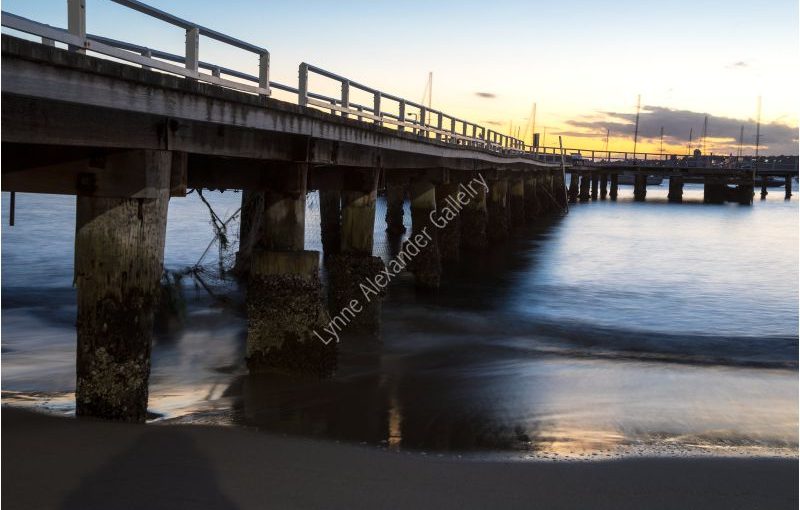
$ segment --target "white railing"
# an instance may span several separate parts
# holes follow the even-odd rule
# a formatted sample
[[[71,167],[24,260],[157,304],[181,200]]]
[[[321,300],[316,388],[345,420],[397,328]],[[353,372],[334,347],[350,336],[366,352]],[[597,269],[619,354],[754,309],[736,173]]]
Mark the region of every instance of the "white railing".
[[[57,42],[68,45],[70,51],[81,52],[92,51],[140,66],[262,96],[269,96],[272,88],[298,95],[298,105],[326,110],[332,115],[349,118],[395,129],[399,132],[409,132],[419,137],[462,146],[477,147],[504,154],[524,155],[535,159],[545,159],[539,151],[518,139],[444,113],[438,110],[375,89],[304,62],[299,67],[298,88],[269,81],[269,52],[265,49],[234,38],[175,16],[135,0],[108,0],[183,29],[186,35],[185,55],[179,55],[109,38],[86,33],[86,0],[67,0],[68,28],[64,29],[44,24],[3,11],[2,26],[39,37],[44,44],[53,45]],[[257,76],[200,60],[199,41],[201,35],[256,54],[259,62]],[[339,83],[341,93],[339,97],[331,97],[309,90],[309,75],[316,75]],[[352,90],[359,90],[372,96],[372,105],[361,105],[351,101]],[[388,103],[396,106],[397,114],[386,108]]]
[[[66,30],[37,22],[2,11],[2,26],[41,37],[43,43],[52,45],[56,42],[67,44],[71,51],[81,52],[92,51],[149,68],[176,74],[184,77],[265,96],[270,96],[269,79],[269,66],[270,56],[267,50],[185,20],[135,0],[109,0],[116,3],[186,30],[185,52],[183,56],[174,55],[86,33],[86,15],[85,0],[67,0],[68,26]],[[199,39],[201,35],[256,54],[259,60],[259,75],[255,77],[227,69],[207,64],[201,65],[199,58]],[[255,85],[223,78],[222,74],[255,82]],[[182,67],[161,59],[182,63]],[[210,69],[211,73],[202,72],[201,68]]]

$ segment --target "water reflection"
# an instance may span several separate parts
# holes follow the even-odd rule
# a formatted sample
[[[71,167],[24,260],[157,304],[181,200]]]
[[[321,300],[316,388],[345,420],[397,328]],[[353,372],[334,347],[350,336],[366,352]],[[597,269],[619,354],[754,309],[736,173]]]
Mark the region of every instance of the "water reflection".
[[[190,303],[185,328],[159,337],[153,349],[150,407],[158,419],[255,426],[266,430],[379,445],[386,448],[434,451],[510,451],[552,457],[686,451],[797,453],[797,204],[771,198],[750,208],[700,205],[703,190],[686,185],[684,204],[674,205],[650,188],[646,204],[630,203],[630,189],[621,188],[620,201],[575,206],[569,215],[526,228],[509,242],[445,267],[441,289],[435,294],[416,292],[411,274],[396,277],[382,309],[382,341],[352,335],[341,340],[338,373],[330,380],[247,375],[243,363],[245,318],[233,308],[215,306],[202,289],[185,288]],[[51,402],[53,408],[67,412],[74,381],[74,291],[59,285],[52,291],[40,287],[42,270],[65,282],[60,257],[50,266],[40,257],[30,273],[16,254],[23,245],[37,254],[35,236],[16,241],[3,229],[3,377],[4,401]],[[206,219],[182,204],[188,215],[170,219],[173,237],[168,238],[168,264],[194,262],[208,241],[197,239]],[[394,245],[376,222],[376,256],[391,257]],[[308,249],[319,249],[313,209],[309,214]],[[237,196],[220,196],[235,210]],[[178,227],[193,234],[184,239]]]

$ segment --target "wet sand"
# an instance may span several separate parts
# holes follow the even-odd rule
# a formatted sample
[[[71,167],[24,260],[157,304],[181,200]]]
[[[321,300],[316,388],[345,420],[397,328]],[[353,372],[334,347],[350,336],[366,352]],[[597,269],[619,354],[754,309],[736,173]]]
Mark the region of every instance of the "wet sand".
[[[798,508],[798,463],[797,459],[654,458],[588,462],[516,462],[480,461],[383,451],[368,447],[287,437],[240,428],[168,425],[132,425],[54,417],[4,406],[2,410],[2,498],[6,509],[95,509],[181,508],[204,509],[297,508],[635,508]]]

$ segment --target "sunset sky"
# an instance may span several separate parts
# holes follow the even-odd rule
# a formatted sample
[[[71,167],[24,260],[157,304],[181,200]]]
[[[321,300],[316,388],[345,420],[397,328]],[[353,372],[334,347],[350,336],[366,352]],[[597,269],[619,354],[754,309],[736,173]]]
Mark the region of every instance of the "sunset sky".
[[[151,5],[270,50],[272,80],[297,86],[297,64],[304,61],[410,100],[421,101],[430,70],[434,74],[433,107],[507,133],[511,124],[525,132],[533,103],[537,103],[536,132],[547,133],[547,145],[555,144],[560,133],[569,147],[605,148],[606,127],[611,129],[611,150],[633,149],[633,119],[638,93],[642,98],[639,150],[659,151],[659,128],[664,127],[665,151],[686,152],[690,128],[698,144],[705,114],[709,115],[707,147],[716,153],[737,151],[740,125],[745,125],[745,153],[753,151],[757,97],[762,96],[762,153],[796,154],[800,79],[797,0],[703,2],[679,0],[669,2],[564,0],[556,2],[497,1],[493,2],[345,1],[147,0]],[[103,35],[177,53],[183,53],[183,31],[104,0],[87,0],[88,33]],[[2,9],[57,26],[66,26],[66,0],[4,0]],[[200,59],[255,73],[256,61],[250,54],[201,38]],[[319,82],[320,92],[333,92]]]

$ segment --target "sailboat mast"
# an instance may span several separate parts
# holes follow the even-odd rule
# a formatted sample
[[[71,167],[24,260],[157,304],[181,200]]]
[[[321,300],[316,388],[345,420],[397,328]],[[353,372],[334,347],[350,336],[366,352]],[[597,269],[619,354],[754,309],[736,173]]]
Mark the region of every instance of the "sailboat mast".
[[[743,144],[744,130],[744,126],[742,125],[741,124],[740,129],[739,146],[737,155],[737,159],[742,157],[743,153]]]
[[[641,95],[637,95],[637,105],[635,121],[634,145],[633,152],[633,156],[635,160],[636,154],[638,140],[639,122],[640,115]]]
[[[760,137],[760,123],[761,119],[762,99],[759,95],[757,103],[757,120],[756,139],[755,156],[757,159],[759,155]]]
[[[708,119],[708,115],[705,115],[704,120],[703,131],[702,136],[701,151],[704,156],[706,152],[706,139],[707,133]]]

